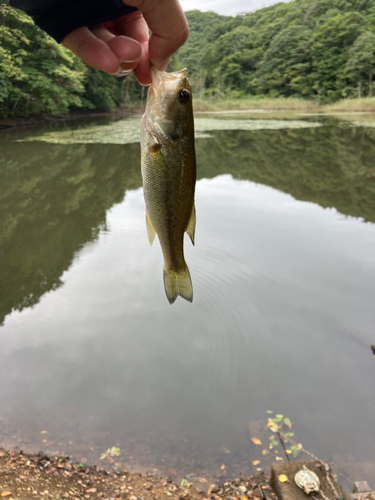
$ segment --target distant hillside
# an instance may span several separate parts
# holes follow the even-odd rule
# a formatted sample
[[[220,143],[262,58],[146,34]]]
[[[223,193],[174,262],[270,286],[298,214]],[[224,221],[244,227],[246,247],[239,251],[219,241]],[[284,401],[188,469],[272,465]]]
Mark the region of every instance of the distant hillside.
[[[294,96],[314,98],[324,102],[329,102],[345,97],[355,97],[359,95],[372,95],[372,82],[375,63],[375,0],[295,0],[288,3],[278,3],[251,13],[234,17],[223,17],[210,12],[191,11],[187,13],[192,35],[174,57],[173,67],[187,65],[200,95],[214,95],[240,97],[245,95]]]
[[[372,85],[375,62],[375,0],[293,0],[288,3],[280,3],[246,14],[233,17],[221,16],[212,12],[191,11],[187,13],[191,31],[188,41],[172,58],[170,69],[188,67],[197,97],[233,98],[248,96],[289,96],[310,98],[322,102],[332,102],[341,98],[372,95]],[[130,107],[141,100],[142,91],[133,76],[119,79],[87,67],[67,50],[36,28],[26,14],[10,7],[5,0],[0,0],[0,117],[25,116],[35,113],[65,113],[72,109],[114,109],[125,105]]]

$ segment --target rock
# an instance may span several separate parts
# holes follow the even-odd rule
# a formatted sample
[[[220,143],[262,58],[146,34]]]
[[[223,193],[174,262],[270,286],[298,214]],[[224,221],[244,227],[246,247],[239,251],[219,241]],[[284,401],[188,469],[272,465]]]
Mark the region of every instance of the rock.
[[[333,498],[333,493],[330,485],[327,480],[325,471],[321,464],[315,460],[310,460],[308,461],[284,462],[279,462],[272,464],[271,473],[271,484],[279,500],[306,500],[307,497],[303,490],[298,487],[295,482],[294,479],[295,474],[302,469],[304,465],[310,470],[314,472],[318,477],[320,481],[320,488],[326,497]],[[344,500],[351,500],[351,496],[339,486],[333,476],[331,474],[331,480]]]
[[[371,489],[368,484],[367,481],[359,481],[354,483],[353,493],[366,493],[371,491]]]

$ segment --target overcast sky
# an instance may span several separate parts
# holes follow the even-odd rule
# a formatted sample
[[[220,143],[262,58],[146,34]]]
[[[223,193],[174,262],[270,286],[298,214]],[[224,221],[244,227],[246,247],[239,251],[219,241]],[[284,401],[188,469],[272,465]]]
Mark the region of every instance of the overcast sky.
[[[181,5],[185,11],[197,9],[203,11],[211,10],[220,14],[233,16],[241,12],[251,12],[260,8],[271,5],[281,0],[180,0]]]

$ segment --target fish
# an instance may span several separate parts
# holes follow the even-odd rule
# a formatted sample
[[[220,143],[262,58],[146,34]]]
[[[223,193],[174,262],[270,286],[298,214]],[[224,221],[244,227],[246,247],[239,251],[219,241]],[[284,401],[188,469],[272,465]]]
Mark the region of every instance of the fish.
[[[165,292],[170,304],[174,303],[179,295],[191,303],[193,300],[193,290],[190,272],[184,257],[184,235],[185,231],[195,245],[196,214],[195,207],[196,162],[194,136],[194,122],[192,102],[192,88],[187,76],[187,69],[169,73],[151,66],[152,83],[148,90],[146,107],[141,122],[141,168],[146,209],[146,225],[148,238],[151,246],[157,234],[161,247],[164,261],[163,268],[163,277]]]

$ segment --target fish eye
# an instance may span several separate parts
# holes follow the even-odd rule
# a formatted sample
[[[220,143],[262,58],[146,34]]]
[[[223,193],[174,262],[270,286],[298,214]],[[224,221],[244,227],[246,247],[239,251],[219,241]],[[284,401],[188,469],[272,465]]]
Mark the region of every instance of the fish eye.
[[[184,89],[182,90],[180,90],[178,94],[178,99],[180,103],[185,104],[189,101],[190,97],[190,94],[188,90]]]

